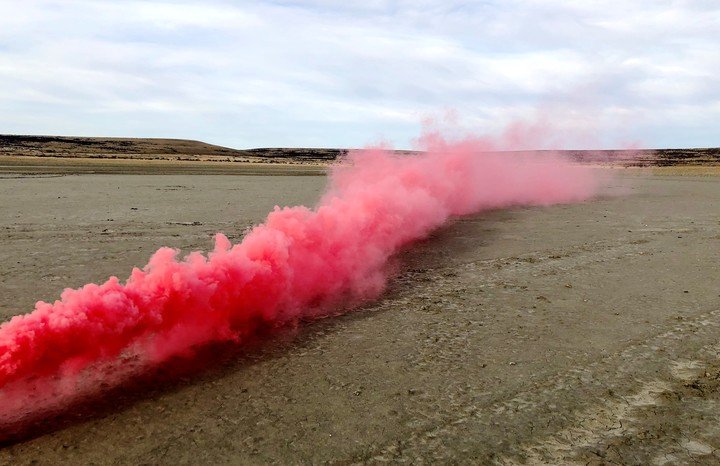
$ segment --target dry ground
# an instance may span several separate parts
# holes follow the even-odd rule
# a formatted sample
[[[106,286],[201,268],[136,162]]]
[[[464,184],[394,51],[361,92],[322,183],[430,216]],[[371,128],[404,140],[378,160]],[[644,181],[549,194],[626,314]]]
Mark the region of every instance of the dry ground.
[[[218,175],[324,175],[327,169],[327,164],[305,162],[276,164],[268,162],[220,161],[213,162],[200,160],[182,161],[155,159],[151,160],[123,158],[114,159],[70,157],[47,157],[0,155],[0,172],[4,176],[55,175],[102,174],[183,174]]]
[[[0,464],[144,464],[383,463],[718,464],[720,441],[720,289],[717,272],[720,249],[720,177],[618,171],[617,184],[629,185],[627,196],[602,198],[585,204],[497,211],[460,219],[401,256],[402,271],[381,300],[349,314],[289,330],[247,350],[211,353],[219,362],[194,375],[160,383],[151,380],[124,391],[108,393],[104,403],[38,426],[33,433],[9,442],[0,452]],[[126,175],[10,176],[0,180],[0,261],[0,319],[30,310],[35,299],[55,299],[63,286],[77,286],[115,274],[124,276],[160,245],[208,249],[212,233],[222,230],[238,241],[245,226],[260,221],[273,204],[313,203],[323,188],[324,177],[281,176]]]

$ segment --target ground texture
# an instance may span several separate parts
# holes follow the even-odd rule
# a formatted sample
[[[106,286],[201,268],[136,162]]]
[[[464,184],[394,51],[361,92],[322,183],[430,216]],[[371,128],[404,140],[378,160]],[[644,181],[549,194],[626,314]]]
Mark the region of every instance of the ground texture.
[[[720,460],[720,287],[717,269],[720,258],[720,178],[710,176],[678,176],[620,171],[614,183],[623,186],[628,195],[607,197],[584,204],[491,212],[458,220],[398,257],[398,273],[383,298],[351,313],[289,329],[243,349],[215,348],[208,350],[206,368],[186,377],[153,377],[122,390],[107,392],[107,399],[36,426],[36,430],[2,444],[0,464],[88,464],[326,463],[665,464],[717,464]],[[127,274],[161,245],[207,250],[213,232],[224,231],[236,242],[246,227],[261,220],[274,204],[314,203],[326,183],[323,176],[282,176],[123,175],[7,176],[0,180],[0,320],[31,310],[35,299],[54,300],[62,288]]]

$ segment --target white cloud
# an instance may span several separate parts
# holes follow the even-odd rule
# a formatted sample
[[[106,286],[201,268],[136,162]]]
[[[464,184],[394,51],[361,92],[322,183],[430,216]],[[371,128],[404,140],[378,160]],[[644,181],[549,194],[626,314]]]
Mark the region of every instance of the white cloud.
[[[357,146],[381,137],[407,147],[423,117],[455,108],[467,125],[477,130],[494,129],[513,118],[534,116],[535,109],[552,107],[555,119],[592,121],[597,125],[597,144],[617,144],[618,138],[638,140],[649,146],[718,145],[720,41],[716,38],[720,9],[714,2],[594,1],[526,0],[467,2],[437,0],[345,2],[328,1],[184,1],[0,0],[0,13],[6,20],[0,36],[0,132],[189,137],[238,147],[292,145]]]

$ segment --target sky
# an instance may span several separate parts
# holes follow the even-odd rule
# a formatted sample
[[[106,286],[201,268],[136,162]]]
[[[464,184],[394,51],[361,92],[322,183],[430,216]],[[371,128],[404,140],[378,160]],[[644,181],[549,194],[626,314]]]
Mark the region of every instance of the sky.
[[[584,134],[568,144],[577,148],[646,147],[720,147],[720,1],[584,1],[537,0],[479,1],[428,0],[302,1],[196,1],[0,0],[0,134],[192,138],[232,147],[361,147],[381,140],[398,148],[410,148],[424,121],[436,118],[475,134],[490,134],[515,121],[544,122],[560,132]]]

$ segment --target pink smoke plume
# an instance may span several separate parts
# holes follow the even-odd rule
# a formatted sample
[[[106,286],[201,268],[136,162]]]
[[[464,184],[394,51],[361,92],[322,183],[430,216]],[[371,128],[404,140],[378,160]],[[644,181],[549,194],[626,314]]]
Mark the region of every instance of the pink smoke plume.
[[[79,289],[66,289],[55,303],[38,302],[33,312],[15,317],[0,327],[0,401],[28,379],[43,377],[69,377],[93,366],[135,354],[151,365],[200,345],[216,341],[241,341],[261,328],[273,327],[328,313],[343,303],[355,303],[378,296],[386,284],[388,259],[406,244],[424,237],[453,217],[515,205],[541,205],[585,201],[597,193],[601,183],[592,169],[577,165],[557,155],[505,154],[486,151],[497,149],[487,139],[472,139],[450,142],[431,132],[419,139],[424,153],[402,156],[379,148],[351,152],[344,162],[330,168],[329,189],[314,209],[304,207],[274,208],[264,223],[251,230],[241,243],[233,245],[223,234],[216,235],[215,249],[206,256],[196,251],[179,261],[177,249],[160,248],[143,269],[134,269],[124,284],[114,276],[102,284],[88,284]]]

